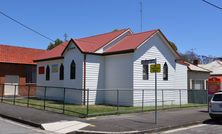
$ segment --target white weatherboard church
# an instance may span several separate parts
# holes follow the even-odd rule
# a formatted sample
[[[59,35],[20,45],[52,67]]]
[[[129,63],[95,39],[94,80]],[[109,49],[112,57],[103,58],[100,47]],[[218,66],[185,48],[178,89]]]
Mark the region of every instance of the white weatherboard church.
[[[89,88],[90,92],[89,98],[90,100],[90,104],[116,104],[116,98],[117,92],[112,90],[119,90],[119,105],[133,106],[142,105],[135,102],[142,98],[142,89],[151,89],[144,91],[146,101],[154,99],[154,87],[154,74],[150,72],[150,66],[141,64],[141,60],[157,59],[157,63],[161,65],[161,72],[157,74],[158,89],[168,89],[165,95],[165,99],[169,99],[179,103],[178,90],[173,90],[176,89],[187,89],[187,66],[176,62],[180,57],[178,53],[173,49],[166,38],[160,30],[155,30],[139,33],[134,33],[129,29],[123,29],[103,34],[77,39],[72,39],[68,42],[64,42],[53,49],[46,52],[39,56],[35,61],[38,67],[37,82],[37,86],[51,86],[56,87],[47,89],[47,97],[50,98],[59,100],[63,98],[63,88],[55,88],[58,87],[62,87],[75,88],[80,90],[66,90],[66,94],[65,97],[67,102],[82,104],[86,98],[85,90]],[[187,91],[185,90],[182,93],[182,103],[187,103]],[[42,98],[44,90],[38,87],[37,95]],[[158,91],[158,100],[161,95],[161,91]]]

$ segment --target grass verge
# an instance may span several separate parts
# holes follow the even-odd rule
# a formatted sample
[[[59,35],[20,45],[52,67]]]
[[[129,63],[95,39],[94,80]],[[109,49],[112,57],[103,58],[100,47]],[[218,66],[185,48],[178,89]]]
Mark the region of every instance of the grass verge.
[[[118,106],[104,105],[89,105],[88,108],[88,113],[87,111],[87,107],[88,106],[84,105],[64,104],[60,102],[54,101],[45,101],[37,99],[32,99],[20,98],[12,99],[8,98],[3,100],[4,103],[12,104],[34,108],[42,110],[46,110],[54,112],[61,113],[68,115],[79,117],[83,117],[107,115],[122,114],[126,113],[145,112],[150,111],[154,111],[155,107],[153,106],[143,106],[145,107],[139,106],[132,107],[126,106],[122,106],[116,107]],[[190,104],[174,105],[173,104],[167,105],[161,105],[157,107],[159,111],[160,110],[164,110],[182,108],[201,107],[205,107],[208,105],[206,104],[198,104],[188,103]]]

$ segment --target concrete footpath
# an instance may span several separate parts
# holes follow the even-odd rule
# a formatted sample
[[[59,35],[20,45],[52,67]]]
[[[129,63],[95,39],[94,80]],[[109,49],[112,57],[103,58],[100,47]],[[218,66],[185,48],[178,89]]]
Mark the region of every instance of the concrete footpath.
[[[9,119],[15,121],[32,126],[41,128],[42,129],[56,133],[67,133],[75,131],[80,129],[89,125],[89,124],[82,121],[81,120],[81,119],[76,117],[64,115],[63,114],[55,113],[47,111],[39,110],[31,108],[24,107],[13,105],[2,103],[0,103],[0,115],[1,117]]]
[[[158,124],[154,124],[154,112],[137,113],[129,114],[116,115],[85,118],[79,118],[56,113],[29,108],[18,106],[8,104],[0,103],[0,116],[36,127],[40,127],[44,124],[65,121],[77,121],[81,122],[92,125],[85,125],[88,127],[79,128],[81,129],[70,133],[107,133],[134,133],[157,132],[170,129],[201,123],[209,119],[208,113],[207,112],[207,108],[192,108],[168,110],[158,112]]]
[[[158,120],[157,124],[155,124],[154,119],[154,112],[139,113],[111,116],[106,116],[93,118],[89,118],[87,122],[91,125],[82,129],[82,131],[77,131],[80,132],[84,132],[99,133],[99,130],[101,133],[110,132],[124,132],[139,133],[143,133],[147,132],[147,133],[163,131],[163,130],[167,130],[180,127],[192,125],[201,123],[210,118],[207,111],[207,108],[187,108],[185,109],[179,109],[160,111],[158,113]]]

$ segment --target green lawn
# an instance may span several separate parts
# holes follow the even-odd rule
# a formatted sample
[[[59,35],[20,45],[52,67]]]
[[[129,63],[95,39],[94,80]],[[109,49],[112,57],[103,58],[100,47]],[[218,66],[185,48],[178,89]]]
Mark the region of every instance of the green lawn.
[[[153,111],[155,107],[153,106],[144,106],[143,109],[140,105],[140,107],[134,107],[120,106],[117,108],[116,106],[104,105],[89,105],[88,108],[88,116],[95,116],[104,115],[117,114],[128,113],[146,111]],[[82,105],[66,104],[64,106],[64,114],[76,116],[81,117],[86,117],[87,113],[87,106]],[[63,103],[61,103],[54,101],[45,101],[45,109],[50,111],[62,113],[63,111]],[[208,105],[206,104],[185,104],[183,105],[170,105],[158,106],[158,110],[163,110],[168,109],[179,108],[198,107],[203,107]],[[33,99],[29,99],[29,107],[35,108],[38,109],[44,109],[44,102],[43,100]],[[16,105],[24,106],[28,106],[27,104],[28,100],[24,98],[19,98],[15,100],[15,102]],[[13,104],[14,102],[14,100],[12,99],[4,99],[3,103],[4,102],[6,103]]]

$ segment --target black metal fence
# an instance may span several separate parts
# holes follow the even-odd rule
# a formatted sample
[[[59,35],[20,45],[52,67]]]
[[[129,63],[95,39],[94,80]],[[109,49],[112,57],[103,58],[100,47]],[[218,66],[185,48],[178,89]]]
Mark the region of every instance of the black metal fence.
[[[61,87],[44,86],[26,85],[16,85],[0,84],[0,92],[1,102],[10,104],[23,106],[56,112],[71,115],[82,117],[93,116],[97,115],[118,114],[122,113],[139,112],[150,111],[154,110],[155,102],[154,94],[154,90],[149,89],[102,89],[93,90],[91,89],[80,89]],[[207,94],[206,90],[198,90],[198,91],[183,89],[158,89],[157,94],[157,104],[159,110],[173,108],[178,108],[198,106],[206,106],[207,98]],[[199,96],[196,94],[201,94]]]

